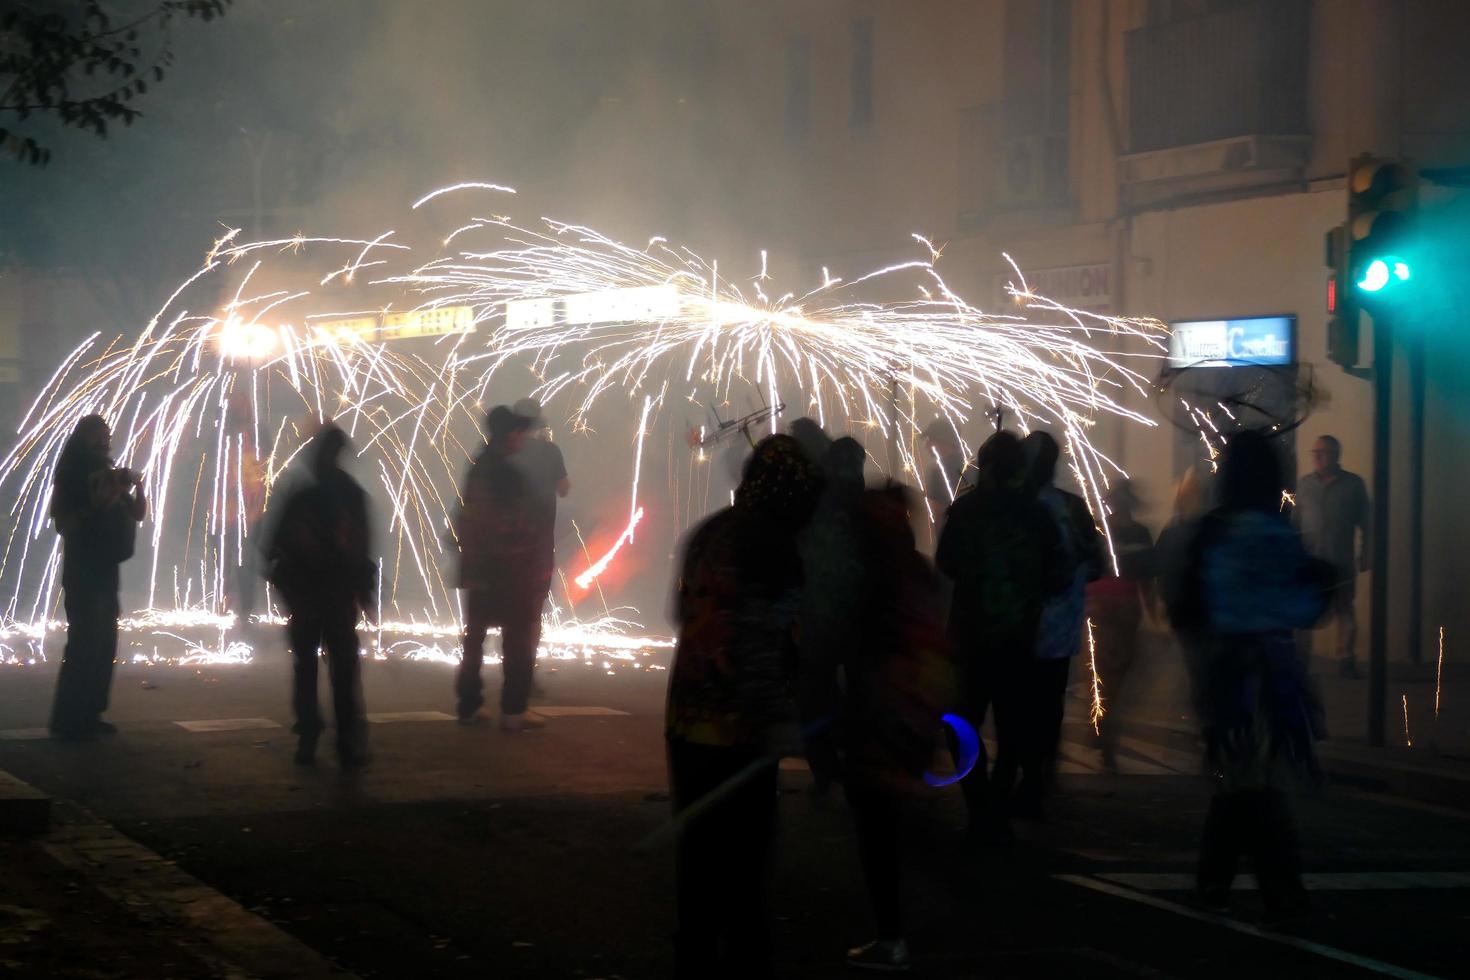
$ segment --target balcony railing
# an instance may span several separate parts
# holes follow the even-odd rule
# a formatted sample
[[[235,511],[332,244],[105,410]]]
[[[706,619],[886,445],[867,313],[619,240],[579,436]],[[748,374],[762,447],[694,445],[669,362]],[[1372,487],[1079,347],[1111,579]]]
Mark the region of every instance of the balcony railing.
[[[1138,153],[1245,135],[1286,135],[1307,133],[1307,52],[1308,0],[1254,0],[1196,17],[1130,31],[1125,42],[1129,75],[1130,151]]]

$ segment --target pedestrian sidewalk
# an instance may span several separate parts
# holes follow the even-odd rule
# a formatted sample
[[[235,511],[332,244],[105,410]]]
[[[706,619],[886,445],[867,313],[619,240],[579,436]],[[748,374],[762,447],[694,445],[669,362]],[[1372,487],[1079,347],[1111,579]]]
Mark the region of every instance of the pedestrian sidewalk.
[[[287,934],[192,877],[75,804],[53,800],[49,828],[37,836],[0,836],[0,976],[18,978],[173,978],[237,980],[349,980],[353,977]],[[19,782],[0,774],[13,789]]]
[[[1325,709],[1328,737],[1317,746],[1323,767],[1330,781],[1374,792],[1387,792],[1426,803],[1470,809],[1470,665],[1448,664],[1441,673],[1435,664],[1389,663],[1385,746],[1375,747],[1368,744],[1369,684],[1363,664],[1358,679],[1342,678],[1333,661],[1314,660],[1309,667]],[[1171,639],[1155,634],[1147,637],[1145,651],[1123,691],[1103,693],[1109,708],[1119,714],[1129,735],[1174,750],[1195,750],[1198,744],[1198,724],[1190,705],[1188,679]],[[1073,676],[1074,684],[1087,669],[1083,662]]]

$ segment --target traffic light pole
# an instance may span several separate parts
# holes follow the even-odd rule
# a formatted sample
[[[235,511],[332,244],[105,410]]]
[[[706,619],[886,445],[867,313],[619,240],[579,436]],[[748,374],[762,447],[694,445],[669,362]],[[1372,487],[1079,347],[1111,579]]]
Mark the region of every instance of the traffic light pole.
[[[1414,329],[1408,343],[1410,398],[1410,557],[1410,609],[1408,653],[1413,664],[1420,664],[1424,655],[1422,625],[1423,602],[1422,597],[1423,569],[1424,451],[1426,348],[1425,336],[1422,329]]]
[[[1389,502],[1391,459],[1389,451],[1392,411],[1392,354],[1393,332],[1388,316],[1380,311],[1373,316],[1373,365],[1374,411],[1373,444],[1374,462],[1371,507],[1371,570],[1369,696],[1369,743],[1374,746],[1385,745],[1387,649]]]

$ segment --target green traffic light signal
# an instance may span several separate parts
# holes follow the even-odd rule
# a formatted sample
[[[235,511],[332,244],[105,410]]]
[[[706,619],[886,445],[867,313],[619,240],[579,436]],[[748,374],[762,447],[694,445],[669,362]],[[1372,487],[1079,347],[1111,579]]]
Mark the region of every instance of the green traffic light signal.
[[[1363,276],[1356,284],[1358,289],[1367,293],[1378,293],[1391,286],[1410,281],[1412,274],[1410,263],[1398,256],[1388,255],[1372,259],[1364,269]]]

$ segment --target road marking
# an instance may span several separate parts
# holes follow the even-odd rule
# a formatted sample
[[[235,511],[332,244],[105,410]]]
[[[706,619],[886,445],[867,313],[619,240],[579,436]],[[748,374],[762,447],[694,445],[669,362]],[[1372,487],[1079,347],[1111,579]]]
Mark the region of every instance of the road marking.
[[[40,740],[49,738],[49,729],[42,727],[35,728],[24,728],[0,730],[0,740]]]
[[[595,716],[630,716],[629,712],[605,707],[591,706],[534,706],[530,713],[552,717]]]
[[[1058,880],[1131,901],[1197,921],[1215,925],[1263,940],[1292,948],[1400,980],[1439,980],[1434,976],[1357,954],[1321,943],[1271,931],[1221,915],[1194,908],[1083,875],[1062,874],[1052,876]]]
[[[1198,774],[1202,767],[1202,753],[1191,753],[1171,749],[1158,744],[1131,737],[1124,736],[1119,739],[1120,745],[1138,755],[1183,774]]]
[[[282,728],[281,724],[270,719],[258,718],[243,718],[177,721],[173,723],[188,731],[196,733],[223,732]]]
[[[367,713],[366,718],[369,723],[384,724],[402,722],[431,721],[452,721],[456,719],[453,715],[438,711],[403,711],[395,712]]]
[[[1311,891],[1454,889],[1470,888],[1470,872],[1424,871],[1420,872],[1362,872],[1306,873],[1302,876],[1304,885]],[[1093,876],[1139,891],[1192,891],[1195,886],[1195,875],[1184,873],[1119,872],[1115,873],[1098,873]],[[1239,876],[1232,888],[1238,891],[1257,890],[1257,882],[1253,876]]]

